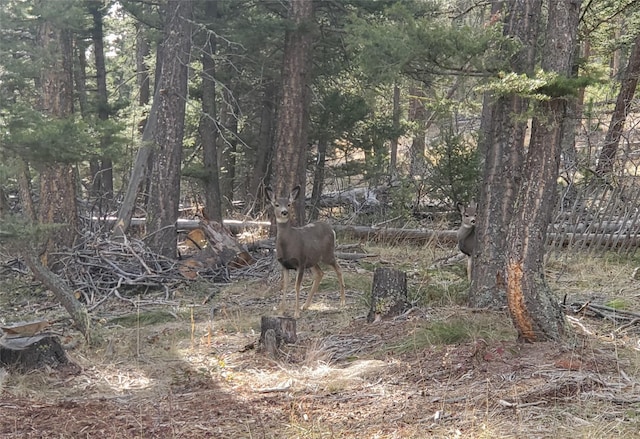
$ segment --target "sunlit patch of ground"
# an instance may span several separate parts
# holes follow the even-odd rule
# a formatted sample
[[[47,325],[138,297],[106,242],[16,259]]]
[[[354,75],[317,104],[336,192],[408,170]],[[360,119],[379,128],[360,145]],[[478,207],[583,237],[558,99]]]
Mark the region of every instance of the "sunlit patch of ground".
[[[102,343],[91,348],[81,345],[68,353],[80,369],[74,372],[45,370],[0,378],[0,437],[5,438],[326,438],[561,438],[636,438],[640,429],[640,327],[636,325],[618,333],[612,322],[579,316],[572,328],[575,335],[561,345],[551,343],[519,344],[506,312],[470,310],[459,306],[456,282],[465,283],[464,266],[431,270],[413,263],[421,258],[413,248],[388,252],[381,248],[370,248],[386,262],[399,267],[407,263],[406,252],[414,253],[410,268],[418,274],[409,278],[411,294],[429,290],[435,305],[423,301],[403,319],[367,324],[367,294],[375,261],[369,265],[345,264],[348,309],[341,310],[333,276],[329,272],[311,307],[297,322],[299,342],[284,348],[278,361],[258,351],[261,315],[273,313],[281,298],[268,282],[252,280],[225,287],[204,306],[201,297],[183,290],[180,306],[154,307],[165,310],[162,321],[151,320],[126,304],[113,302],[100,309]],[[570,255],[548,261],[550,281],[560,297],[567,293],[569,300],[618,300],[626,309],[640,311],[640,286],[628,278],[636,263],[615,258],[581,258]],[[52,300],[48,295],[32,296],[26,306],[13,306],[19,295],[0,294],[16,315],[31,306],[43,307]],[[132,314],[135,319],[111,322],[108,315]],[[65,339],[79,336],[66,328]],[[291,312],[293,294],[286,297]],[[63,314],[58,306],[52,311]]]

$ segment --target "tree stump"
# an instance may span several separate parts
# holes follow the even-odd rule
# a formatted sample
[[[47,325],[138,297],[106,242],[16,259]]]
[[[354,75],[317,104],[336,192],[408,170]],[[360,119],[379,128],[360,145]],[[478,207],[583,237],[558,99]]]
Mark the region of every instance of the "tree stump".
[[[297,341],[296,322],[295,318],[285,317],[280,317],[262,316],[261,321],[261,331],[260,344],[263,350],[268,353],[274,358],[278,358],[278,350],[283,343],[292,344]]]
[[[407,298],[407,282],[406,273],[396,269],[390,268],[377,268],[374,273],[371,300],[371,305],[367,320],[371,322],[399,315],[408,309],[409,304]]]
[[[46,366],[54,368],[58,368],[69,363],[69,361],[58,337],[52,334],[43,333],[35,336],[9,338],[5,337],[0,339],[0,365],[20,372],[24,372]]]

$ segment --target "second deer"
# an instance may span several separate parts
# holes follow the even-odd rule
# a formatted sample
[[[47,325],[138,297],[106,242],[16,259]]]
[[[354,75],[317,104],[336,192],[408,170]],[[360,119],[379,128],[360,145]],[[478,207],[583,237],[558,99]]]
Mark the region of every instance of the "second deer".
[[[283,295],[280,308],[284,312],[288,285],[288,270],[293,269],[297,270],[295,289],[296,295],[294,317],[298,318],[300,314],[299,299],[301,285],[305,269],[310,268],[313,273],[313,284],[302,310],[306,310],[310,305],[312,297],[317,291],[321,280],[324,274],[318,263],[322,263],[332,266],[337,275],[340,287],[341,297],[341,306],[345,306],[345,295],[342,271],[335,258],[335,232],[329,224],[320,221],[312,223],[302,227],[293,227],[290,222],[290,213],[294,201],[298,198],[301,187],[296,185],[288,197],[275,198],[271,188],[266,188],[266,195],[274,210],[277,226],[276,246],[277,258],[282,267],[283,287]]]
[[[475,248],[476,243],[475,226],[476,222],[477,202],[473,200],[466,206],[461,203],[457,203],[458,210],[460,211],[462,218],[462,223],[457,233],[458,248],[467,256],[467,275],[469,282],[471,282],[472,268],[472,258]]]

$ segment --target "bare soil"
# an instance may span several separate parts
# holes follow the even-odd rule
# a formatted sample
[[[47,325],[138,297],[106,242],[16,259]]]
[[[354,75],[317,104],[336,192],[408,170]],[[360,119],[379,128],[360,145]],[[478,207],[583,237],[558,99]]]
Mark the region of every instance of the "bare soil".
[[[260,315],[273,314],[280,297],[266,280],[243,281],[223,288],[204,306],[201,301],[212,291],[177,290],[171,300],[149,297],[141,308],[113,298],[99,308],[98,332],[104,338],[92,348],[82,344],[78,334],[60,322],[54,328],[69,347],[72,365],[59,370],[41,370],[22,375],[0,374],[0,438],[278,438],[635,438],[640,437],[640,331],[637,324],[617,333],[613,322],[580,316],[571,326],[573,334],[565,343],[519,344],[506,312],[471,310],[454,304],[434,306],[420,305],[398,320],[366,323],[366,280],[372,272],[354,263],[344,271],[348,289],[346,310],[340,309],[334,278],[328,273],[312,306],[298,321],[298,344],[284,347],[277,361],[259,351]],[[569,272],[563,262],[549,267],[558,293],[587,292],[584,299],[604,297],[613,288],[611,280],[600,285],[585,277],[594,275],[582,265]],[[4,310],[17,320],[62,311],[46,293],[28,296],[0,290]],[[625,290],[624,299],[629,308],[640,310],[639,282],[624,278],[615,291]],[[626,273],[632,266],[595,262],[594,266],[609,273]],[[410,284],[438,283],[437,278],[413,277]],[[464,282],[464,266],[455,271]],[[117,315],[129,315],[129,319],[113,319]]]

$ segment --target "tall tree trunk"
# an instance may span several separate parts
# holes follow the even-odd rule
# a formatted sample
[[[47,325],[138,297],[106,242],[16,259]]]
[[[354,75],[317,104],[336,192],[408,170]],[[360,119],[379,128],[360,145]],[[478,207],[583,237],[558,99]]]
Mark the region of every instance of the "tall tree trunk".
[[[37,221],[36,207],[34,205],[32,196],[31,175],[28,163],[22,158],[18,156],[17,160],[18,168],[17,173],[18,187],[23,214],[29,222],[34,223]]]
[[[9,212],[10,210],[6,194],[2,186],[0,186],[0,220],[4,218]]]
[[[135,25],[137,30],[136,39],[136,82],[139,90],[138,99],[138,105],[144,106],[150,103],[150,78],[149,69],[146,60],[150,53],[150,46],[146,32],[143,26],[139,23]],[[143,126],[141,132],[144,128]]]
[[[640,32],[636,37],[629,58],[628,64],[622,80],[621,87],[611,119],[609,127],[605,137],[602,150],[599,157],[596,169],[596,174],[600,176],[604,176],[612,172],[622,133],[626,119],[630,110],[631,105],[637,86],[640,73]]]
[[[546,236],[554,206],[562,145],[561,133],[566,114],[568,96],[560,96],[541,103],[542,114],[533,119],[530,142],[523,168],[522,179],[514,208],[513,219],[508,230],[507,239],[508,245],[506,270],[507,280],[507,302],[512,319],[521,339],[531,342],[553,340],[559,340],[565,332],[565,324],[563,314],[556,298],[547,284],[544,271],[544,257]],[[563,77],[570,77],[575,52],[581,0],[560,0],[549,4],[548,22],[541,68],[548,72],[556,72]]]
[[[485,104],[490,102],[490,109],[482,111],[490,115],[485,134],[480,149],[485,152],[484,163],[484,175],[477,217],[476,230],[477,245],[473,259],[472,282],[469,299],[470,305],[474,307],[500,307],[506,305],[506,288],[504,270],[506,262],[506,232],[510,223],[517,189],[520,183],[520,176],[527,125],[521,116],[527,111],[528,105],[526,100],[516,95],[486,98]],[[535,61],[535,44],[537,39],[542,0],[508,0],[507,4],[503,34],[522,42],[522,49],[509,60],[513,72],[533,74]]]
[[[55,264],[55,258],[49,257],[51,253],[62,247],[71,247],[75,239],[78,223],[78,215],[76,201],[76,186],[75,173],[71,164],[56,162],[41,166],[40,173],[40,200],[38,216],[39,222],[45,224],[60,224],[50,233],[42,255],[45,264],[51,266]],[[48,66],[42,70],[40,81],[42,89],[40,107],[52,117],[61,119],[71,117],[73,110],[73,62],[72,39],[69,31],[56,28],[46,20],[41,22],[37,36],[39,45],[48,53],[54,54]]]
[[[162,52],[162,72],[158,82],[158,91],[154,97],[158,108],[158,122],[153,138],[154,149],[147,219],[148,244],[153,251],[169,258],[175,258],[177,253],[177,239],[175,226],[178,216],[180,189],[181,166],[185,111],[187,95],[188,71],[191,43],[192,0],[170,0],[167,5],[165,19],[165,28]]]
[[[103,0],[92,0],[89,4],[89,10],[92,15],[93,20],[92,37],[94,48],[94,56],[96,72],[98,117],[101,121],[109,120],[108,95],[107,90],[106,71],[103,36],[103,19],[105,6]],[[98,195],[107,201],[112,199],[113,195],[113,174],[112,170],[113,164],[111,159],[107,157],[101,157],[99,172],[91,177],[97,180]],[[100,146],[104,149],[110,141],[108,138],[100,138]]]
[[[297,185],[301,185],[300,202],[296,204],[296,222],[302,225],[305,221],[305,173],[307,152],[309,111],[309,93],[308,88],[310,76],[311,47],[314,25],[313,0],[290,0],[288,5],[289,11],[289,19],[292,23],[294,29],[288,29],[285,34],[284,56],[282,78],[282,99],[279,107],[276,134],[275,156],[273,165],[274,179],[274,188],[278,196],[289,192]]]
[[[224,98],[220,117],[224,135],[219,138],[220,147],[218,148],[221,153],[221,161],[222,174],[220,180],[220,188],[223,210],[228,210],[232,208],[232,202],[234,198],[234,191],[236,176],[236,160],[238,137],[238,113],[235,101],[233,96],[229,89],[224,89],[223,94]]]
[[[582,117],[582,107],[584,96],[585,88],[581,87],[578,91],[577,97],[571,100],[567,103],[565,119],[562,126],[563,130],[561,134],[562,148],[561,158],[562,162],[561,168],[564,169],[564,175],[567,184],[567,188],[562,195],[562,205],[566,207],[573,206],[578,196],[578,192],[575,180],[579,170],[579,163],[578,152],[576,146],[576,137],[579,130]],[[577,60],[581,58],[580,51],[580,44],[575,47],[576,53],[572,56],[573,63],[571,74],[571,78],[577,78],[579,71],[579,64]],[[584,59],[588,56],[585,54]]]
[[[397,170],[397,164],[398,144],[400,128],[400,118],[401,114],[400,101],[400,88],[396,82],[393,88],[393,124],[394,136],[391,140],[390,149],[390,156],[389,173],[392,178],[396,176]]]
[[[319,139],[317,148],[318,152],[316,161],[311,199],[310,221],[314,221],[318,219],[319,215],[319,204],[321,195],[322,195],[324,183],[325,167],[326,156],[328,145],[327,137],[323,136]]]
[[[424,91],[416,86],[412,86],[410,90],[409,112],[408,119],[415,124],[416,128],[412,138],[412,142],[410,148],[410,175],[425,175],[426,164],[425,159],[425,152],[426,142],[425,144],[427,112],[421,98],[426,96]]]
[[[269,172],[269,165],[273,150],[273,146],[275,118],[275,102],[276,88],[273,81],[269,80],[263,84],[262,105],[260,117],[260,126],[258,136],[258,142],[253,163],[253,171],[250,178],[248,193],[258,202],[264,198],[261,195],[263,187],[268,184],[267,179]],[[257,208],[260,210],[261,206]]]
[[[202,113],[199,124],[199,133],[202,143],[204,171],[204,196],[205,202],[204,215],[207,219],[221,223],[223,218],[221,194],[219,178],[218,155],[217,141],[218,137],[218,127],[216,121],[217,114],[216,110],[215,63],[214,59],[216,48],[215,34],[205,28],[200,30],[199,38],[202,48]],[[217,0],[203,2],[205,20],[210,23],[215,22],[217,11]]]

